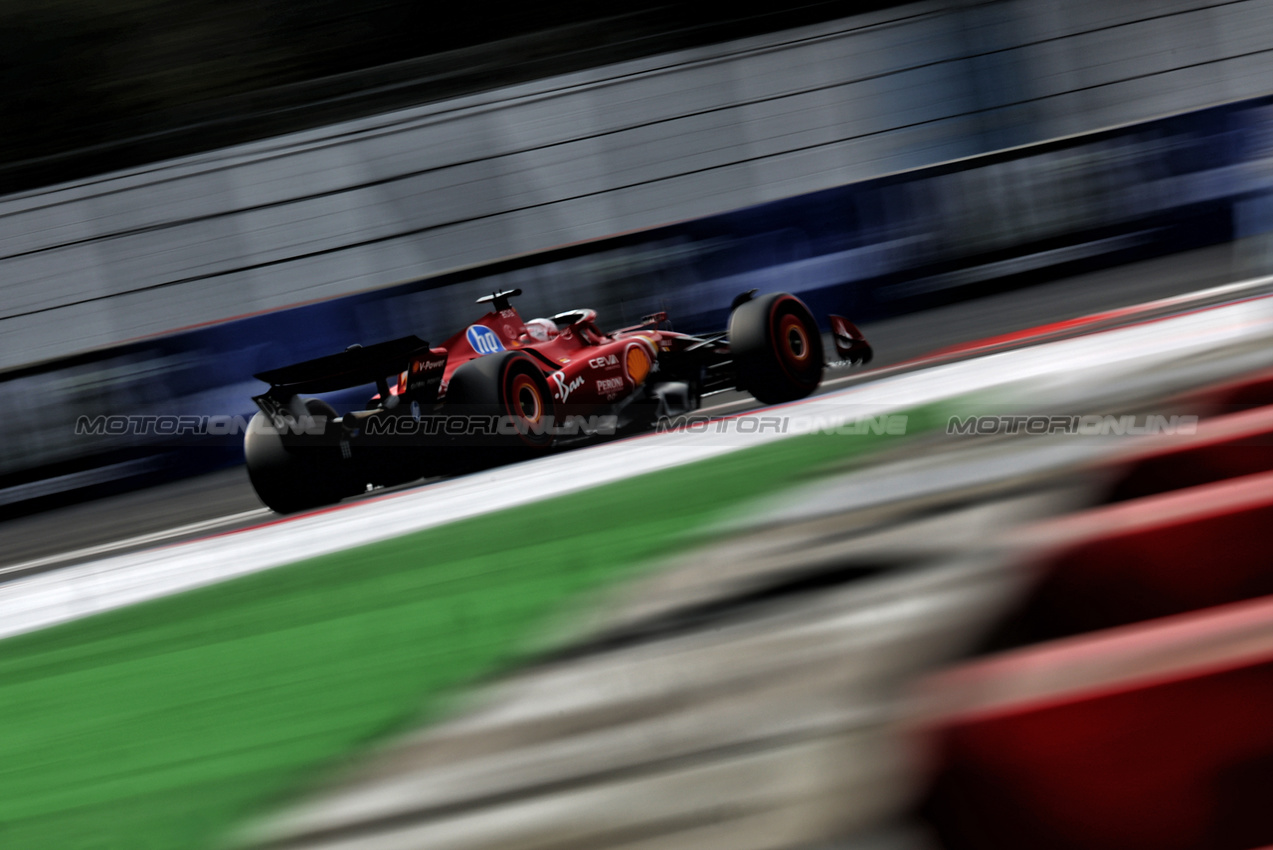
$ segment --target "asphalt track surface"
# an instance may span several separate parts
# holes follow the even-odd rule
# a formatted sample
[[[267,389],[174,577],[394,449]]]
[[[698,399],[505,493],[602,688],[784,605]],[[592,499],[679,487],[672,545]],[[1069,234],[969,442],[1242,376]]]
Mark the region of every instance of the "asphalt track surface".
[[[827,371],[823,389],[835,389],[918,365],[931,353],[1020,330],[1184,294],[1265,273],[1263,269],[1247,267],[1235,246],[1225,245],[1069,278],[861,326],[875,348],[876,358],[866,370]],[[257,501],[242,466],[170,484],[0,522],[4,545],[0,557],[0,581],[31,573],[45,571],[102,556],[173,543],[268,522],[275,516]],[[730,414],[761,406],[743,393],[724,393],[707,400],[711,410]]]

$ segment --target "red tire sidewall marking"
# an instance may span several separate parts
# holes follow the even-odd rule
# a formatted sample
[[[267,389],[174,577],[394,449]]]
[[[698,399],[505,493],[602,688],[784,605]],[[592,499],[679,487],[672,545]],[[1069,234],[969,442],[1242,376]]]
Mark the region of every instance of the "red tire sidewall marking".
[[[790,380],[802,386],[806,386],[810,383],[807,377],[800,374],[801,368],[809,362],[813,354],[808,330],[799,316],[793,313],[780,313],[785,304],[793,303],[795,299],[783,298],[774,302],[771,308],[769,325],[774,334],[772,340],[780,367]],[[797,330],[804,347],[804,357],[799,357],[791,350],[788,334],[793,329]]]
[[[533,427],[542,421],[546,411],[543,393],[531,374],[524,370],[519,369],[509,379],[507,369],[505,373],[505,385],[509,390],[504,405],[507,414],[517,423],[518,437],[524,443],[535,447],[542,445],[537,436],[533,431]],[[521,409],[520,395],[524,390],[533,393],[537,415],[532,418],[525,415]],[[519,363],[514,359],[509,365],[509,369],[515,368]]]
[[[538,387],[530,376],[523,372],[515,375],[512,380],[512,388],[510,401],[513,409],[509,412],[518,419],[533,424],[538,423],[543,418],[543,399]],[[534,414],[528,416],[522,408],[522,392],[528,392],[532,394],[534,405]]]

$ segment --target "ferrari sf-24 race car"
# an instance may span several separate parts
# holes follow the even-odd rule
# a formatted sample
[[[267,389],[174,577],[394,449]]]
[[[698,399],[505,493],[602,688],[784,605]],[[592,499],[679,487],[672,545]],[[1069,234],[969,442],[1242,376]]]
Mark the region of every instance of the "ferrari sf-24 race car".
[[[389,486],[435,475],[454,474],[516,460],[582,441],[649,428],[664,417],[678,417],[698,409],[704,396],[737,388],[770,405],[802,398],[817,389],[825,367],[821,331],[806,305],[793,295],[744,293],[733,301],[727,330],[705,336],[673,332],[664,311],[647,316],[637,325],[607,333],[598,329],[595,310],[580,309],[524,322],[509,300],[522,292],[516,288],[478,298],[490,312],[437,347],[412,335],[256,374],[271,389],[253,399],[259,408],[245,436],[245,459],[250,480],[262,502],[282,514],[324,505],[377,486]],[[830,316],[832,335],[842,362],[868,363],[872,349],[859,330],[842,316]],[[305,396],[352,388],[372,384],[378,390],[363,409],[339,415],[325,400]]]

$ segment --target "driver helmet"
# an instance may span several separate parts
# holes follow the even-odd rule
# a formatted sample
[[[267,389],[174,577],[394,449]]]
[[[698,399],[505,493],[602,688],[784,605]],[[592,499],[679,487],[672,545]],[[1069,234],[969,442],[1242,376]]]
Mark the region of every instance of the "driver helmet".
[[[536,318],[525,322],[525,327],[527,335],[536,341],[544,342],[557,336],[559,332],[559,328],[554,322],[549,319],[543,318]]]

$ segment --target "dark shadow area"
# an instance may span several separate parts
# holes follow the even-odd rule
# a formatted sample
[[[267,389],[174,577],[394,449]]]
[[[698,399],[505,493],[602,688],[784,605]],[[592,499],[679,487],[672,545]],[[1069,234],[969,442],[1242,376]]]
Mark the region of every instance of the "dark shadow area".
[[[583,2],[434,4],[387,0],[353,4],[322,0],[141,0],[128,4],[93,4],[76,0],[18,0],[0,9],[0,33],[6,46],[0,66],[0,193],[22,190],[423,103],[636,58],[792,28],[895,5],[897,0],[741,5],[723,15],[707,4],[635,3],[616,8]]]

